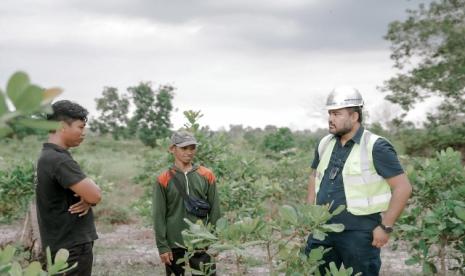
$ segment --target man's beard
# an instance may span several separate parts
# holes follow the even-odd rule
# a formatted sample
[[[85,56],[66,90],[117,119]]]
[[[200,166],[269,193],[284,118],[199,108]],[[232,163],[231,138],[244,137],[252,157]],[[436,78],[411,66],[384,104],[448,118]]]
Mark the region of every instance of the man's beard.
[[[349,124],[344,124],[342,128],[337,130],[337,128],[335,132],[331,132],[331,130],[330,129],[330,133],[333,133],[332,134],[340,137],[348,133],[352,130],[352,126],[349,122]],[[335,127],[334,124],[333,126]]]

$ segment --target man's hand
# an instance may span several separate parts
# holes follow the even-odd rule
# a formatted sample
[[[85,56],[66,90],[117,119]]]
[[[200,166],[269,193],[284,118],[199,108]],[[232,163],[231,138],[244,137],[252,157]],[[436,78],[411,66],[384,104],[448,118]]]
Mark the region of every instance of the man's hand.
[[[372,245],[375,247],[380,248],[384,246],[387,243],[389,239],[389,234],[384,231],[380,226],[377,226],[373,231],[373,240]]]
[[[162,263],[169,265],[171,265],[171,261],[173,260],[173,256],[172,252],[168,252],[164,253],[160,255],[160,260],[161,258]]]
[[[81,217],[87,214],[91,207],[92,207],[91,204],[90,204],[81,198],[80,197],[80,201],[70,206],[68,210],[71,214],[76,214],[76,213],[80,214],[77,216]],[[73,196],[78,197],[80,196],[76,194]]]

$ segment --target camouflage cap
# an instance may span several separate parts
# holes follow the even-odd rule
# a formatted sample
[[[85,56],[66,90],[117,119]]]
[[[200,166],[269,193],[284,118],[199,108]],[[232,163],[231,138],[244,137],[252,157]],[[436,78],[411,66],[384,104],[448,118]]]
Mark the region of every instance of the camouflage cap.
[[[198,143],[195,137],[190,133],[186,131],[176,131],[175,133],[174,131],[171,137],[171,144],[176,146],[179,147],[183,147],[191,145],[198,145],[201,143]]]

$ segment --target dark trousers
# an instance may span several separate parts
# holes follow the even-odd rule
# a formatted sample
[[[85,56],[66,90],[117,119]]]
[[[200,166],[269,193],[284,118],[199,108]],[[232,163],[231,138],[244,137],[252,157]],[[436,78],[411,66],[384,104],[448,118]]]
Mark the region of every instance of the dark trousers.
[[[78,263],[77,267],[60,275],[65,276],[92,276],[93,254],[93,242],[87,242],[89,243],[80,244],[67,249],[69,252],[69,257],[67,262],[70,268],[74,263]],[[52,252],[52,261],[55,257],[56,252]]]
[[[321,246],[325,248],[331,248],[331,250],[324,255],[323,259],[326,263],[320,266],[319,269],[321,275],[325,275],[325,267],[329,268],[329,263],[334,262],[339,269],[342,263],[347,268],[352,266],[354,274],[361,272],[363,276],[379,275],[381,264],[380,253],[380,249],[372,246],[371,244],[373,239],[372,231],[353,231],[348,230],[340,233],[328,233],[328,235],[324,241],[320,241],[313,239],[310,234],[307,242],[306,253],[308,255],[311,249],[317,248]]]
[[[176,276],[183,276],[185,272],[184,267],[185,263],[184,262],[177,264],[177,260],[183,258],[187,250],[180,248],[172,248],[173,258],[170,265],[165,265],[166,271],[166,275],[170,276],[170,275],[174,274]],[[201,270],[200,267],[200,263],[207,264],[211,263],[211,257],[205,252],[200,252],[194,254],[189,260],[190,267],[197,270]],[[211,271],[215,270],[215,266],[216,265],[212,264],[209,270]],[[209,275],[217,275],[213,273]]]

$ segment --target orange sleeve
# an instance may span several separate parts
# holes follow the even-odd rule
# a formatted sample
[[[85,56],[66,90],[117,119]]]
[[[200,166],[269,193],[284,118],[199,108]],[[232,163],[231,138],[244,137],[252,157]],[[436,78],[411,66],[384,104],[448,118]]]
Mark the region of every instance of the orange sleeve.
[[[168,170],[167,170],[157,177],[157,182],[165,188],[167,187],[169,182],[172,177]]]
[[[212,171],[209,169],[203,166],[200,166],[197,171],[202,176],[207,180],[209,184],[214,184],[216,180],[216,178]]]

